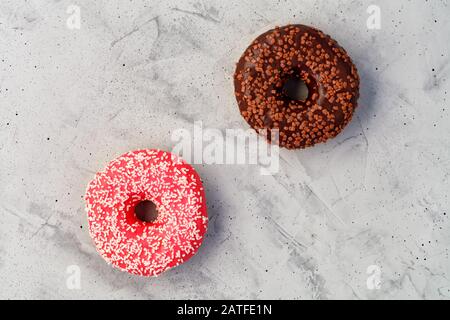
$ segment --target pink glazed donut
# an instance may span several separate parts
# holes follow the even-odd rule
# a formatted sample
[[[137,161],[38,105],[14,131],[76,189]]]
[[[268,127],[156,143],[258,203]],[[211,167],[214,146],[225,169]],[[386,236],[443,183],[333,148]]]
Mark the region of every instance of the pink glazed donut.
[[[137,150],[125,154],[110,162],[104,171],[97,173],[94,179],[88,185],[85,198],[90,234],[94,241],[97,250],[107,262],[120,269],[136,275],[147,276],[156,276],[169,269],[185,262],[195,254],[200,246],[207,228],[208,219],[204,189],[200,178],[192,166],[171,153],[158,150]]]

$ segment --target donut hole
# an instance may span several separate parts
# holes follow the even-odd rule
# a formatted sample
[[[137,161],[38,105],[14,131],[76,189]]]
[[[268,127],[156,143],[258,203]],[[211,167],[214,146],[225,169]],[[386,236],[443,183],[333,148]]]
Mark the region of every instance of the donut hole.
[[[288,78],[284,85],[282,90],[284,95],[290,99],[290,100],[299,101],[306,101],[309,95],[309,91],[308,87],[305,82],[301,79],[297,77]]]
[[[158,211],[156,206],[153,202],[148,200],[145,200],[140,202],[136,205],[134,210],[136,217],[140,220],[144,222],[155,222],[158,217]]]

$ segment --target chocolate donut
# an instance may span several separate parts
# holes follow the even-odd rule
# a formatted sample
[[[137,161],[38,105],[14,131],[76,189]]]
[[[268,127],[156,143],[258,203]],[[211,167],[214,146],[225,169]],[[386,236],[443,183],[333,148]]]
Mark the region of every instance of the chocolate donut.
[[[359,97],[359,77],[355,66],[346,52],[336,41],[321,31],[304,25],[290,25],[273,29],[259,36],[245,51],[238,63],[234,77],[235,93],[241,114],[251,127],[258,131],[279,132],[278,146],[290,149],[304,148],[323,142],[338,135],[351,119]],[[305,85],[308,91],[304,98],[298,97],[292,87],[298,87],[299,83]],[[267,134],[270,142],[273,135]]]

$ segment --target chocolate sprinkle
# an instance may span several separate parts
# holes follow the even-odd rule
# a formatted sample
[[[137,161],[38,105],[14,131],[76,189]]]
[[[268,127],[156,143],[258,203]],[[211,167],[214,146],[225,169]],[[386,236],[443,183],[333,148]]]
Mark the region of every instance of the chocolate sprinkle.
[[[279,145],[288,149],[304,148],[323,142],[338,135],[351,120],[359,95],[359,77],[356,68],[344,49],[333,39],[319,30],[303,25],[290,25],[283,27],[278,27],[259,36],[246,50],[238,63],[234,77],[235,93],[241,114],[251,127],[258,131],[263,130],[279,130]],[[304,81],[308,88],[308,97],[304,100],[294,100],[283,91],[286,82],[294,80]]]

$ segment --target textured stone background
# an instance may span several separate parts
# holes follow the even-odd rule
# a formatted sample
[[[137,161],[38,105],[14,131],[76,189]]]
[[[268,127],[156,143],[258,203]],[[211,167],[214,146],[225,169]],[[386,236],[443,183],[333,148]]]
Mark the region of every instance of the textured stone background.
[[[450,158],[449,54],[450,10],[448,1],[268,1],[127,1],[123,0],[35,1],[1,0],[0,11],[0,298],[299,298],[343,299],[450,298],[449,222]],[[83,196],[88,181],[112,158],[132,149],[152,147],[172,149],[171,132],[179,127],[191,130],[195,119],[212,128],[247,128],[235,104],[231,79],[234,65],[246,44],[258,33],[275,24],[300,23],[313,25],[332,35],[349,53],[358,67],[362,81],[360,106],[352,122],[341,135],[329,143],[301,151],[282,151],[279,174],[261,177],[258,166],[196,165],[207,189],[210,223],[208,235],[198,254],[189,262],[155,279],[137,278],[109,267],[96,252],[88,233]],[[382,30],[369,30],[366,25],[368,5],[377,4],[381,8]],[[71,4],[81,7],[81,29],[66,28],[67,9]],[[77,265],[81,272],[81,290],[70,290],[66,285],[69,265]],[[375,264],[381,272],[381,289],[369,290],[367,268]]]

